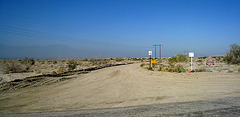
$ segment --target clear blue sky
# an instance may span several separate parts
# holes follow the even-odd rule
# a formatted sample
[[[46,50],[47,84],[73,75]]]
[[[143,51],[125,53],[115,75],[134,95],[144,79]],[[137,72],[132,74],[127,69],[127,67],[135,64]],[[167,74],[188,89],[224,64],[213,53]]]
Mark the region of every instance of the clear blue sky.
[[[229,48],[230,44],[236,43],[240,46],[240,0],[0,0],[0,58],[18,57],[22,57],[26,56],[38,58],[60,58],[73,57],[77,58],[94,57],[147,57],[149,49],[154,51],[153,44],[162,44],[163,57],[172,56],[178,54],[183,54],[186,50],[195,52],[199,56],[224,55]],[[157,56],[159,56],[159,51],[157,48]]]

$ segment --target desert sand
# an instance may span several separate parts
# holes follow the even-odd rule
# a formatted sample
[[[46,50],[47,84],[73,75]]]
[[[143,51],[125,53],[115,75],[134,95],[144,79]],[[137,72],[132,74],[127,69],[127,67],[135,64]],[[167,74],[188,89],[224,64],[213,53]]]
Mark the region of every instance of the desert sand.
[[[153,71],[149,71],[141,67],[139,62],[134,64],[111,67],[93,71],[87,74],[73,75],[71,79],[48,85],[44,85],[36,87],[32,86],[16,90],[8,91],[0,93],[0,113],[20,113],[37,112],[50,111],[73,110],[89,109],[102,108],[123,107],[140,105],[159,104],[173,102],[181,102],[214,99],[240,95],[240,73],[224,73],[210,72],[188,73],[189,72],[181,73],[176,73]]]

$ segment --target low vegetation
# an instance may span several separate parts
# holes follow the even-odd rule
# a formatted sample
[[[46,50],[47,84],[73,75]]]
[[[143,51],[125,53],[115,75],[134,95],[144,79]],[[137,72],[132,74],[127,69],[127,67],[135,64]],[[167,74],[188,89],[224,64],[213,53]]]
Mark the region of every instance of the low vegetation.
[[[77,66],[77,62],[73,61],[75,60],[69,59],[67,64],[68,68],[69,72],[70,71],[74,70]]]
[[[230,49],[227,53],[224,59],[228,64],[236,64],[240,63],[240,46],[236,44],[232,44],[231,46],[230,44]]]
[[[4,73],[8,74],[11,73],[19,73],[24,71],[23,67],[22,66],[22,65],[15,61],[9,61],[5,63],[4,70],[3,69]]]
[[[57,71],[57,73],[62,73],[66,71],[67,70],[63,67],[59,67]]]
[[[174,62],[176,63],[181,62],[187,62],[187,55],[181,54],[177,54],[179,55],[174,56],[168,60],[170,64],[171,63],[175,63]]]

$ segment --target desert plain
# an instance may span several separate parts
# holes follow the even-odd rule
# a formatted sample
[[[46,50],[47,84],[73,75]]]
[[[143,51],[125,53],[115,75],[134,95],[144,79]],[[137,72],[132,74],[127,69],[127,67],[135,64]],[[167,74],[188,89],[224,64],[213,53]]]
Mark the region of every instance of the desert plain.
[[[50,60],[52,63],[47,60],[37,60],[27,73],[1,73],[0,96],[0,113],[4,114],[9,113],[23,113],[38,112],[55,111],[78,110],[90,109],[107,108],[124,107],[146,105],[171,103],[174,102],[183,102],[216,99],[236,96],[240,96],[240,74],[238,71],[240,65],[230,65],[225,63],[220,60],[215,62],[215,64],[212,68],[212,72],[209,71],[209,67],[205,63],[205,58],[194,58],[194,68],[196,72],[190,72],[190,62],[180,63],[173,63],[176,64],[180,64],[185,68],[186,72],[169,72],[165,70],[159,70],[159,66],[157,64],[152,70],[148,70],[148,65],[149,61],[146,57],[145,59],[138,59],[108,60],[107,59],[105,64],[117,64],[121,63],[121,65],[107,67],[87,72],[76,72],[66,75],[56,77],[44,76],[40,76],[43,74],[51,74],[53,70],[57,71],[60,66],[66,67],[66,63],[61,60]],[[80,62],[75,69],[74,71],[104,65],[95,62],[80,60]],[[168,66],[169,65],[167,57],[158,64]],[[1,60],[2,67],[4,64],[3,60]],[[41,73],[39,73],[39,69],[41,69]]]

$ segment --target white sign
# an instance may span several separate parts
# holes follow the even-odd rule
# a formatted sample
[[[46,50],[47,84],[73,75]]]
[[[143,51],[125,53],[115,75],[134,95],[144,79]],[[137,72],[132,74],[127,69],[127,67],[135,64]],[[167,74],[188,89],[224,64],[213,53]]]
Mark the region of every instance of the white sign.
[[[149,55],[152,55],[152,51],[149,51]]]
[[[194,53],[192,51],[190,54],[189,52],[189,57],[194,57]]]
[[[194,57],[194,53],[192,52],[190,52],[189,55],[190,58],[191,56],[191,73],[193,70],[192,57]]]

